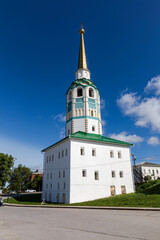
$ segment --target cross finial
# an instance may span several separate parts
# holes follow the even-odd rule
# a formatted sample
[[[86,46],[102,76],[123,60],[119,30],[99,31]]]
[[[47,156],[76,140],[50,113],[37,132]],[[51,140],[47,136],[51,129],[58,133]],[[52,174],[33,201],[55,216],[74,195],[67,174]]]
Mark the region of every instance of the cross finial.
[[[81,27],[82,30],[83,28],[83,24],[85,23],[80,23]]]

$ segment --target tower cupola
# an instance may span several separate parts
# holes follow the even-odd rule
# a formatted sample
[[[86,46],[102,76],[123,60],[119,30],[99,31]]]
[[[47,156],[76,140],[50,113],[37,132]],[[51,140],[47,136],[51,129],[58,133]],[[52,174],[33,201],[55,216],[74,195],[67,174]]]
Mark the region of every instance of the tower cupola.
[[[99,91],[94,83],[90,78],[90,72],[87,67],[87,63],[85,50],[84,39],[84,32],[85,32],[83,28],[81,28],[80,31],[81,38],[80,39],[79,57],[78,62],[78,68],[75,74],[77,80],[73,81],[66,94],[66,136],[67,136],[76,132],[81,131],[88,133],[102,134],[101,116],[100,107],[100,96]]]

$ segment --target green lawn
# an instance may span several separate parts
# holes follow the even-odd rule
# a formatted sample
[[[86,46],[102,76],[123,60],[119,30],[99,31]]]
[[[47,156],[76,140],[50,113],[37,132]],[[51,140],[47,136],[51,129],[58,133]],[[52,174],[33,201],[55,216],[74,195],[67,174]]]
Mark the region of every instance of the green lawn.
[[[128,194],[110,197],[109,198],[105,198],[92,201],[85,202],[81,203],[71,204],[73,206],[106,206],[125,207],[160,207],[160,195],[155,194],[153,195],[149,195],[141,193],[131,193],[133,194]],[[24,204],[35,205],[33,204],[39,205],[41,204],[40,195],[41,194],[37,194],[35,195],[31,195],[21,196],[9,199],[8,203],[19,204]],[[4,201],[7,202],[7,199]]]
[[[20,204],[35,205],[40,205],[41,203],[41,194],[28,194],[24,195],[15,197],[12,197],[8,199],[4,199],[5,204],[6,203],[8,202],[9,203],[16,204]]]
[[[138,193],[127,194],[116,196],[85,202],[81,203],[71,204],[69,205],[76,206],[105,206],[126,207],[151,207],[160,208],[160,180],[153,180],[155,181],[151,181],[144,183],[144,182],[139,184],[137,189]],[[40,205],[41,203],[41,194],[27,194],[25,195],[16,197],[8,199],[8,203],[19,204]],[[7,199],[5,199],[4,202],[7,202]],[[50,205],[54,203],[48,203]],[[65,204],[68,205],[70,204]]]
[[[75,204],[72,205],[79,206],[106,206],[125,207],[160,207],[160,195],[148,195],[141,193],[131,193],[133,194],[128,194],[116,196],[111,197],[107,198],[100,199],[86,202]]]

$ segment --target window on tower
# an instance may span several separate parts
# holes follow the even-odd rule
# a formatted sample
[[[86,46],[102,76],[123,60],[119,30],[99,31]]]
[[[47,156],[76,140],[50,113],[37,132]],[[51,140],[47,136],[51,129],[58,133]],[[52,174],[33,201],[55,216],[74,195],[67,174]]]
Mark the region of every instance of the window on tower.
[[[77,91],[77,97],[79,97],[83,96],[82,88],[78,88]]]
[[[72,94],[70,90],[69,95],[69,100],[71,100]]]
[[[89,88],[89,97],[94,97],[94,90],[91,88]]]
[[[92,109],[91,111],[91,116],[93,117],[94,116],[93,111]]]

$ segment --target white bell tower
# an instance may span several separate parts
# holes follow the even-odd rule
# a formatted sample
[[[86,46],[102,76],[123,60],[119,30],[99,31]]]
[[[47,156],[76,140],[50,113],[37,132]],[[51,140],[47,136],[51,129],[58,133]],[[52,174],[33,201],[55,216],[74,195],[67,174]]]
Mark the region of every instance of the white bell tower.
[[[87,67],[86,54],[85,55],[84,34],[85,32],[83,28],[81,28],[80,33],[81,36],[80,43],[79,55],[78,68],[75,74],[76,75],[76,79],[71,85],[67,91],[66,96],[66,136],[74,133],[78,131],[84,131],[82,132],[97,134],[102,135],[101,113],[100,110],[100,98],[99,91],[94,83],[90,80],[90,72]]]

